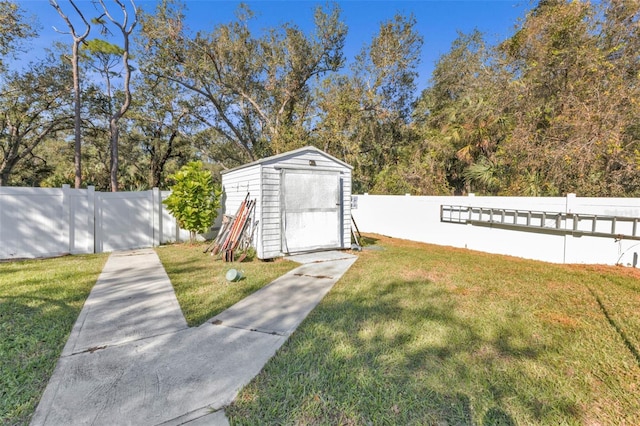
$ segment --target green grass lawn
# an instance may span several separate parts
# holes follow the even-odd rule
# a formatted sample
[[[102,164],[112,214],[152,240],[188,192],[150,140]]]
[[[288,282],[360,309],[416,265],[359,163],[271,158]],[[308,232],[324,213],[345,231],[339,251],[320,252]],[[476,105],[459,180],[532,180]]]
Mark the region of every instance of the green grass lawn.
[[[107,258],[106,254],[105,255],[69,256],[61,258],[0,263],[0,424],[12,425],[27,424],[51,375],[76,319]]]
[[[384,251],[366,251],[262,371],[239,395],[234,404],[226,410],[233,424],[416,424],[474,424],[478,425],[543,424],[640,424],[640,271],[619,267],[558,265],[374,236]]]
[[[380,251],[363,251],[354,265],[298,329],[254,381],[248,385],[226,411],[233,424],[552,424],[640,424],[640,271],[621,267],[557,265],[373,236]],[[31,261],[0,263],[0,424],[26,424],[45,387],[80,309],[104,264],[107,254]],[[203,246],[175,245],[156,249],[175,287],[180,304],[190,325],[198,325],[295,266],[285,261],[227,264],[202,254]],[[245,280],[229,284],[224,277],[230,266],[244,270]]]

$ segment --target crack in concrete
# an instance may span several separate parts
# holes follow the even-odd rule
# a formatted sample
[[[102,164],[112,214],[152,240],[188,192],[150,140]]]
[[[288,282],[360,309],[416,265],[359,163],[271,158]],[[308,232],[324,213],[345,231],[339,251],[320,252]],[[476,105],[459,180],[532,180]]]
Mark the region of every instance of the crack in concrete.
[[[223,321],[219,320],[215,320],[210,322],[210,324],[215,325],[223,326],[224,327],[242,330],[264,334],[278,336],[284,336],[282,337],[289,335],[286,333],[280,333],[273,330],[269,330],[253,328],[244,327],[240,325],[231,325],[223,324]]]
[[[321,279],[332,279],[334,278],[330,276],[320,275],[313,275],[307,274],[297,273],[293,275],[295,276],[306,277]]]

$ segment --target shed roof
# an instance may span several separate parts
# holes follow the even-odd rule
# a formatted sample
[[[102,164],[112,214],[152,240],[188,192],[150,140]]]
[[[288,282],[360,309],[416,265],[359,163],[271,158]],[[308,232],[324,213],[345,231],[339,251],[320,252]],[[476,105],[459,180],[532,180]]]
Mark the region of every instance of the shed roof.
[[[321,150],[313,146],[306,146],[301,148],[283,153],[260,159],[237,167],[221,172],[221,174],[225,174],[234,171],[249,167],[256,165],[277,161],[278,159],[287,157],[301,153],[306,152],[315,152],[320,154],[341,165],[350,169],[354,167]]]

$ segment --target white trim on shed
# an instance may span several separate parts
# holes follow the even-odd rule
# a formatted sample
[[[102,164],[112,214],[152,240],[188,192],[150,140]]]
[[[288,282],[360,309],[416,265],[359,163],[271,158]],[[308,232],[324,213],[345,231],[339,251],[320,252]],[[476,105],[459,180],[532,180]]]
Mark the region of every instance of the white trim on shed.
[[[248,193],[256,200],[255,215],[257,223],[254,241],[258,259],[269,259],[290,253],[323,249],[346,249],[351,247],[351,178],[352,166],[312,146],[307,147],[255,161],[222,173],[223,199],[223,214],[234,215]],[[307,186],[309,193],[303,193]]]

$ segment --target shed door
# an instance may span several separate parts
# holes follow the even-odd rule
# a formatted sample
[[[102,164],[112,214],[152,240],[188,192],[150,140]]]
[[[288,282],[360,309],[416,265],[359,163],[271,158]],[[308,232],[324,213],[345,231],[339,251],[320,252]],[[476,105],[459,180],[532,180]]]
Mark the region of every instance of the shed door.
[[[326,248],[341,248],[341,197],[340,176],[339,172],[296,170],[282,170],[281,174],[282,226],[282,252],[291,253]]]

